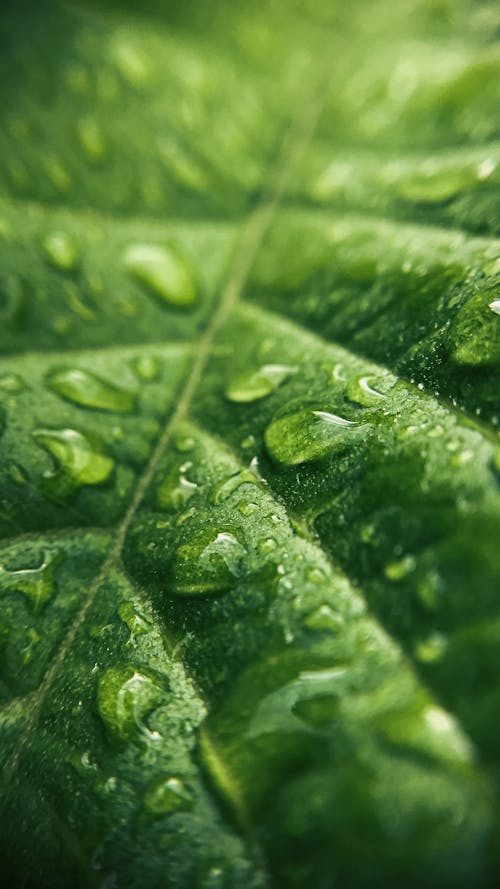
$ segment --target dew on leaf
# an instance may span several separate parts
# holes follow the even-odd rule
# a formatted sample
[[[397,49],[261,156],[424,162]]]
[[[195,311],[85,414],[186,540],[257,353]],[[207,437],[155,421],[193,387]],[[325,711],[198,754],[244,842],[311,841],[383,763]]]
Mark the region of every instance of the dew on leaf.
[[[332,609],[329,605],[323,604],[306,616],[304,620],[304,624],[308,629],[315,630],[337,631],[343,625],[343,618]]]
[[[262,555],[265,555],[276,550],[277,544],[273,537],[268,537],[258,542],[257,551]]]
[[[166,690],[155,677],[148,675],[131,665],[109,668],[99,680],[97,702],[100,715],[104,723],[112,732],[125,740],[137,740],[141,738],[153,741],[161,740],[161,735],[154,727],[154,713],[160,706],[165,705],[167,698]]]
[[[24,379],[18,374],[8,373],[0,376],[0,389],[10,393],[20,393],[25,387]]]
[[[131,412],[135,405],[135,394],[131,392],[115,386],[89,371],[76,368],[60,368],[49,373],[46,379],[48,386],[59,395],[80,406],[115,412]]]
[[[78,139],[80,144],[88,158],[92,161],[97,161],[103,158],[106,153],[106,144],[100,126],[96,120],[87,117],[80,120],[77,126]]]
[[[136,244],[128,247],[125,253],[125,265],[131,275],[143,284],[163,303],[176,308],[189,308],[195,303],[197,296],[197,290],[192,272],[184,259],[171,247],[152,244]]]
[[[412,555],[406,555],[401,559],[393,561],[387,564],[384,569],[385,576],[392,581],[399,581],[404,579],[416,569],[416,558]]]
[[[350,440],[353,432],[357,434],[362,427],[357,423],[325,411],[305,408],[274,418],[265,431],[265,441],[268,452],[273,459],[284,465],[291,466],[323,458],[343,449]]]
[[[137,357],[133,360],[131,366],[138,379],[148,382],[155,380],[158,377],[160,368],[159,359],[154,355],[146,355]]]
[[[498,298],[497,300],[493,300],[490,304],[489,302],[489,307],[495,314],[499,314],[500,316],[500,301]]]
[[[440,661],[445,654],[448,642],[446,638],[441,633],[435,632],[425,638],[418,641],[415,647],[415,655],[418,660],[423,663],[434,663]]]
[[[226,396],[231,402],[242,403],[252,402],[264,398],[275,390],[289,377],[297,372],[297,368],[292,366],[267,364],[254,371],[250,371],[237,376],[229,384],[226,389]]]
[[[53,597],[56,589],[55,574],[55,569],[61,558],[60,552],[48,552],[43,555],[41,564],[35,567],[16,570],[8,570],[0,564],[0,594],[19,592],[25,596],[31,608],[36,611],[43,610]]]
[[[375,381],[366,376],[360,376],[350,381],[347,388],[347,394],[350,400],[364,406],[371,406],[378,403],[385,396],[374,387]]]
[[[246,549],[235,534],[228,530],[208,530],[198,534],[193,541],[178,548],[176,555],[174,577],[174,592],[179,595],[215,594],[229,591],[234,585],[236,580],[242,573],[246,556]]]
[[[154,781],[148,788],[144,797],[144,804],[148,811],[155,815],[162,815],[190,809],[193,803],[193,798],[192,794],[182,779],[174,777],[168,777]]]
[[[184,508],[199,486],[187,477],[187,473],[192,469],[192,463],[188,462],[172,472],[162,483],[157,490],[156,499],[156,503],[159,508],[170,512],[174,512]]]
[[[79,258],[79,248],[74,238],[68,233],[64,231],[55,231],[48,234],[43,241],[43,250],[47,258],[52,265],[61,270],[70,271],[76,268]]]
[[[210,496],[211,501],[215,504],[219,504],[225,502],[237,490],[244,484],[248,484],[255,485],[259,484],[259,479],[252,470],[249,468],[240,471],[217,483],[212,490]]]
[[[136,637],[147,634],[151,631],[153,624],[152,620],[135,608],[131,602],[124,602],[119,606],[118,611],[119,617],[127,626],[130,631],[130,636],[127,644],[131,645],[135,643]]]
[[[48,429],[38,429],[33,432],[36,441],[56,459],[58,467],[45,474],[42,485],[45,495],[56,500],[63,500],[71,495],[80,487],[86,485],[95,485],[105,482],[110,476],[114,468],[114,461],[105,451],[102,442],[95,435],[91,437],[73,429],[65,428],[60,430]]]

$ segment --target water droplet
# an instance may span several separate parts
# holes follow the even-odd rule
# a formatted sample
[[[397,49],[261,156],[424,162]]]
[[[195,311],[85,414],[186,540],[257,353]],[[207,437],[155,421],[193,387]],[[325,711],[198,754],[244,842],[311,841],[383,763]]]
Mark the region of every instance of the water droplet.
[[[125,254],[125,264],[130,273],[138,280],[145,285],[163,302],[173,307],[184,308],[192,306],[196,300],[196,288],[192,273],[185,260],[170,247],[151,244],[137,244],[129,247]]]
[[[275,390],[289,377],[297,372],[297,368],[285,365],[274,365],[270,364],[263,366],[257,370],[244,373],[236,377],[228,386],[226,390],[226,395],[229,400],[238,403],[252,402],[264,398]]]
[[[155,815],[162,815],[172,813],[178,811],[191,809],[193,802],[192,794],[181,779],[173,777],[167,779],[163,778],[152,783],[147,790],[144,798],[144,802],[147,809]]]
[[[489,307],[495,314],[499,314],[500,316],[500,298],[489,303]]]
[[[29,482],[29,476],[25,469],[20,465],[13,461],[9,465],[8,469],[9,475],[13,482],[19,485],[25,484]]]
[[[398,581],[402,580],[415,570],[417,562],[413,555],[405,555],[402,559],[388,563],[385,567],[384,572],[387,579],[394,581]]]
[[[75,269],[79,258],[79,249],[73,237],[66,232],[62,231],[55,231],[46,236],[43,242],[43,249],[46,256],[52,265],[62,270],[70,271]]]
[[[57,461],[58,467],[45,475],[42,486],[45,494],[54,500],[63,500],[72,494],[82,485],[95,485],[105,482],[110,476],[114,467],[114,460],[105,453],[102,442],[95,435],[91,437],[72,429],[67,428],[59,430],[41,429],[35,430],[33,434],[37,442],[49,452]]]
[[[77,129],[79,142],[89,159],[93,161],[97,161],[103,158],[106,153],[106,146],[101,129],[97,121],[91,118],[84,118],[79,121]]]
[[[228,500],[230,496],[244,484],[259,485],[259,480],[253,471],[249,468],[238,472],[228,478],[217,483],[212,490],[210,496],[211,501],[215,504],[219,504]]]
[[[175,441],[174,441],[176,449],[181,453],[187,453],[192,451],[195,445],[195,440],[191,436],[183,434],[179,434],[175,437]]]
[[[372,406],[384,398],[383,394],[373,387],[374,382],[371,377],[361,376],[355,379],[350,381],[347,388],[347,394],[350,400],[364,406]]]
[[[192,467],[192,463],[188,462],[177,469],[166,478],[157,491],[156,502],[159,508],[170,512],[179,510],[184,508],[199,486],[194,482],[187,478],[186,474]]]
[[[10,393],[17,393],[23,390],[25,387],[24,381],[20,375],[11,373],[8,373],[0,376],[0,389],[1,389]]]
[[[230,530],[208,531],[200,532],[191,543],[183,545],[177,550],[174,574],[174,591],[181,595],[216,594],[229,591],[234,585],[236,580],[243,572],[246,550],[238,538]]]
[[[417,592],[419,600],[426,610],[431,611],[436,611],[440,606],[443,590],[443,584],[439,575],[434,571],[430,571],[424,578],[419,581],[417,588]]]
[[[134,607],[132,603],[128,602],[124,602],[119,606],[118,613],[122,621],[126,624],[130,631],[130,636],[127,645],[134,645],[137,636],[144,635],[151,631],[153,624],[152,620]]]
[[[132,368],[138,378],[148,382],[155,380],[159,376],[160,365],[158,357],[155,355],[144,355],[133,360],[132,364]]]
[[[148,81],[150,74],[150,68],[147,57],[139,47],[128,38],[120,34],[113,42],[111,49],[112,55],[117,67],[124,78],[132,85],[136,87],[141,87]]]
[[[328,412],[304,408],[291,413],[276,417],[267,428],[265,434],[265,443],[270,456],[281,464],[291,466],[323,458],[344,448],[348,442],[353,431],[358,432],[366,427]]]
[[[336,712],[337,693],[343,687],[348,670],[344,667],[332,667],[334,668],[300,673],[298,677],[268,695],[260,702],[247,730],[246,737],[252,739],[262,735],[277,732],[311,733],[317,731],[318,726],[331,721]]]
[[[447,639],[441,634],[436,632],[417,642],[415,649],[415,655],[417,659],[423,663],[434,663],[442,659],[445,653],[448,644]]]
[[[46,378],[48,386],[59,395],[80,406],[115,412],[131,412],[135,405],[135,395],[129,391],[116,387],[87,370],[74,368],[63,368],[50,372]]]
[[[259,553],[263,555],[267,554],[277,549],[277,544],[273,537],[269,537],[260,541],[257,548]]]
[[[98,689],[98,707],[101,718],[109,729],[123,739],[130,740],[141,738],[154,741],[160,740],[161,734],[152,727],[154,712],[167,701],[167,694],[157,678],[138,671],[132,664],[108,669],[99,680]]]
[[[238,510],[243,516],[248,517],[254,514],[258,511],[258,506],[256,503],[246,500],[242,500],[238,502],[237,507]]]
[[[6,593],[19,592],[25,595],[32,609],[39,611],[43,609],[53,597],[55,590],[55,569],[61,558],[60,552],[48,552],[43,555],[41,564],[35,568],[26,568],[10,571],[0,564],[0,593]]]
[[[468,187],[474,184],[478,174],[472,165],[440,168],[429,164],[401,179],[397,186],[398,194],[407,200],[422,203],[440,203],[451,199]]]
[[[325,630],[330,632],[339,630],[343,623],[343,618],[339,615],[329,606],[324,604],[310,613],[305,619],[304,623],[307,628],[313,630]]]

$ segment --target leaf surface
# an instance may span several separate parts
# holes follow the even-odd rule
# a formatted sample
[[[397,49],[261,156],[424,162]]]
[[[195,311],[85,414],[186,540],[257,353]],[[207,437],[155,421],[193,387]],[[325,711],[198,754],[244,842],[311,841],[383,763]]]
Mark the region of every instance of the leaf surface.
[[[498,89],[498,14],[493,4],[427,2],[335,4],[325,2],[191,5],[94,3],[40,4],[7,2],[1,12],[0,251],[0,646],[1,872],[6,885],[262,889],[266,887],[493,886],[498,871],[499,537],[499,392]]]

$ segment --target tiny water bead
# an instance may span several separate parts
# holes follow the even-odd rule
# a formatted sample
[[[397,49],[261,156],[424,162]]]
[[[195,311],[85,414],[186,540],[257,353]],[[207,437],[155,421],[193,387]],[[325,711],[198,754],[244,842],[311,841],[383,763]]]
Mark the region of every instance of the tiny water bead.
[[[9,393],[16,394],[22,391],[25,387],[24,381],[19,374],[11,373],[0,375],[0,390],[2,390]]]
[[[415,571],[417,564],[416,558],[413,555],[409,554],[402,558],[391,562],[386,565],[384,571],[386,578],[396,582],[404,579],[413,572]]]
[[[304,624],[308,629],[320,631],[336,632],[340,629],[344,622],[342,616],[336,613],[329,605],[323,604],[306,616],[304,620]]]
[[[360,376],[350,381],[347,388],[347,394],[349,399],[354,402],[363,406],[371,406],[377,403],[384,398],[384,394],[380,392],[375,388],[376,382],[373,378],[365,376]]]
[[[159,376],[160,368],[160,363],[158,357],[154,355],[145,355],[135,358],[132,362],[132,368],[138,379],[148,382],[154,381]]]
[[[36,441],[56,459],[58,465],[56,469],[50,470],[45,474],[42,487],[47,496],[60,501],[72,495],[80,486],[100,484],[108,480],[114,468],[114,460],[105,452],[103,444],[95,435],[91,437],[71,428],[59,429],[38,429],[33,432]]]
[[[42,244],[45,255],[51,264],[58,269],[66,271],[71,271],[75,269],[79,260],[79,248],[74,238],[69,233],[62,231],[54,231],[45,237]]]
[[[62,368],[49,373],[46,379],[48,385],[55,393],[80,406],[108,411],[126,413],[134,410],[136,398],[134,393],[115,386],[89,371],[76,368]]]
[[[250,467],[240,471],[217,483],[212,490],[210,496],[211,501],[215,504],[219,504],[225,502],[237,490],[243,485],[247,484],[256,485],[260,485],[260,480]]]
[[[198,532],[193,541],[178,548],[176,555],[174,570],[174,592],[179,595],[198,595],[223,593],[232,589],[238,577],[242,575],[247,554],[245,548],[234,532],[228,529]]]
[[[127,626],[130,631],[130,636],[126,645],[135,645],[137,636],[145,635],[151,631],[153,627],[153,622],[151,618],[145,615],[133,606],[132,602],[124,602],[119,606],[118,611],[119,617]]]
[[[265,442],[269,455],[281,465],[292,466],[320,459],[343,449],[352,440],[352,433],[357,433],[367,427],[326,411],[301,408],[294,412],[275,417],[265,431]]]
[[[80,145],[90,161],[99,161],[106,155],[106,145],[102,130],[99,124],[95,119],[86,117],[81,119],[77,125],[77,134]]]
[[[175,777],[161,778],[151,783],[146,792],[144,798],[144,802],[146,809],[154,815],[163,815],[185,810],[191,809],[193,804],[193,796],[190,790],[186,786],[182,779]]]
[[[226,397],[231,401],[237,403],[247,403],[262,399],[270,394],[275,390],[288,378],[298,372],[297,368],[287,365],[269,364],[263,366],[257,370],[247,372],[239,375],[229,383],[226,389]]]
[[[157,491],[156,498],[156,503],[159,508],[170,512],[174,512],[184,508],[199,486],[187,477],[187,473],[193,468],[193,464],[189,460],[171,473],[160,486]]]
[[[124,740],[140,740],[159,741],[162,735],[154,728],[154,715],[156,710],[167,703],[168,697],[167,692],[160,680],[130,665],[109,668],[99,679],[97,701],[100,715],[109,730]]]
[[[180,308],[189,308],[195,304],[197,297],[197,290],[192,272],[185,260],[171,247],[152,244],[136,244],[128,247],[125,253],[125,265],[130,274],[141,283],[145,285],[162,302],[170,306]]]
[[[56,589],[55,570],[61,559],[61,554],[57,551],[44,553],[41,564],[33,568],[25,568],[17,570],[8,570],[0,563],[0,594],[20,592],[25,596],[30,607],[35,611],[43,610],[53,597]]]
[[[500,299],[496,299],[498,300],[494,300],[490,303],[489,304],[489,308],[496,314],[500,315]]]
[[[448,640],[441,633],[435,632],[417,642],[415,648],[415,656],[420,662],[429,664],[436,663],[444,658],[448,644]]]

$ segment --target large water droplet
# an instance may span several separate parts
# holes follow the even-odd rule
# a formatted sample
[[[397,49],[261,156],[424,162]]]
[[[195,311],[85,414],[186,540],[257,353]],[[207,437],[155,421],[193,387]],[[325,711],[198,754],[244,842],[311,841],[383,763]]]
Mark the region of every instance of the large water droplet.
[[[144,797],[144,803],[149,812],[155,815],[162,815],[172,813],[178,811],[191,809],[193,802],[193,798],[192,794],[181,779],[174,777],[163,778],[152,783],[149,787]]]
[[[105,453],[102,442],[95,436],[90,437],[75,430],[66,428],[59,430],[41,429],[35,430],[33,434],[37,442],[47,450],[58,462],[58,467],[45,475],[42,486],[45,494],[54,500],[63,500],[73,494],[75,490],[84,485],[95,485],[105,482],[110,476],[114,467],[114,460]]]
[[[41,564],[35,568],[26,568],[10,571],[0,564],[0,594],[18,592],[25,595],[32,609],[39,611],[43,609],[53,597],[55,590],[55,569],[61,557],[59,552],[46,552],[43,557]]]
[[[125,264],[130,273],[138,280],[149,288],[162,302],[174,307],[183,308],[192,306],[196,300],[196,288],[192,272],[183,258],[170,247],[151,244],[137,244],[129,247],[125,254]]]
[[[116,412],[131,412],[135,405],[135,394],[115,386],[86,370],[74,368],[62,368],[51,372],[47,377],[47,383],[50,388],[59,395],[80,406]]]
[[[300,673],[298,677],[268,695],[260,702],[248,728],[247,735],[249,739],[256,738],[262,735],[277,732],[287,732],[309,733],[316,730],[318,725],[332,720],[336,711],[337,693],[342,689],[348,670],[344,667],[332,667],[334,668]]]
[[[102,719],[109,729],[123,739],[131,740],[143,738],[154,741],[160,740],[161,735],[154,727],[153,713],[168,700],[166,691],[155,677],[149,676],[130,665],[109,668],[99,680],[98,691],[98,708]]]
[[[177,550],[174,574],[174,590],[177,594],[184,595],[215,594],[229,591],[234,585],[236,580],[243,572],[246,549],[234,534],[228,530],[200,532],[192,543],[183,545]]]
[[[499,314],[500,316],[500,299],[496,299],[498,300],[493,300],[490,304],[489,302],[489,307],[495,314]]]
[[[183,509],[198,488],[197,484],[189,479],[186,474],[192,467],[192,463],[188,461],[168,476],[158,489],[156,499],[157,505],[162,509],[172,512]]]
[[[226,395],[229,400],[239,403],[252,402],[264,398],[279,387],[287,378],[297,372],[297,367],[270,364],[263,366],[257,370],[249,371],[238,376],[227,385]]]
[[[55,231],[46,236],[43,242],[43,247],[45,254],[52,265],[62,270],[69,271],[74,269],[78,263],[79,255],[79,249],[73,237],[66,232],[62,231]]]
[[[349,442],[351,434],[365,427],[326,411],[303,408],[295,412],[276,417],[267,428],[265,434],[265,443],[270,456],[281,464],[291,466],[323,458],[342,449]]]

